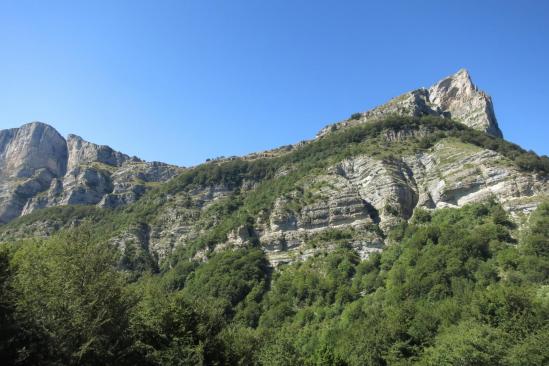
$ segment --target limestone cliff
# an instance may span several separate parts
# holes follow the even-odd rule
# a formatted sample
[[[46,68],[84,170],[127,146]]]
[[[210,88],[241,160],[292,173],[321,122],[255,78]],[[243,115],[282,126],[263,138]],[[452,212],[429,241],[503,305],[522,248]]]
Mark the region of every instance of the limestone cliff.
[[[66,141],[52,126],[39,122],[33,122],[17,128],[0,131],[0,223],[6,223],[21,215],[27,214],[37,209],[51,206],[71,204],[86,204],[113,207],[133,202],[140,197],[150,184],[165,181],[178,173],[181,169],[170,165],[156,162],[150,163],[115,151],[109,147],[90,143],[75,135],[69,135]]]
[[[513,166],[511,161],[496,152],[461,143],[453,139],[444,139],[427,151],[394,159],[377,159],[363,154],[344,160],[329,168],[322,174],[307,178],[301,188],[314,197],[311,203],[298,204],[297,191],[287,197],[279,197],[265,224],[258,220],[255,230],[270,259],[275,263],[286,262],[305,257],[316,250],[307,246],[312,236],[326,230],[354,229],[363,234],[352,238],[350,242],[362,256],[367,256],[369,252],[379,250],[383,245],[383,239],[376,227],[385,232],[398,223],[409,219],[417,208],[428,210],[451,207],[461,207],[466,204],[491,199],[498,201],[519,221],[522,215],[526,215],[535,209],[538,204],[549,197],[549,179],[546,175],[526,173]]]
[[[64,138],[55,129],[43,123],[35,122],[24,125],[20,128],[4,130],[0,131],[0,223],[7,222],[20,215],[27,201],[32,197],[48,188],[51,181],[64,175],[66,171],[68,153]]]

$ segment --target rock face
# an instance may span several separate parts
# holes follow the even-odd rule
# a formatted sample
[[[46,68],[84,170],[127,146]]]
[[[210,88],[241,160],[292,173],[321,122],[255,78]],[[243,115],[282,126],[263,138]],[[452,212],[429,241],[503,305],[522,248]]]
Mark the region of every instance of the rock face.
[[[383,247],[383,239],[376,227],[385,232],[396,224],[411,217],[414,211],[419,208],[428,210],[450,207],[461,207],[466,204],[493,198],[514,215],[521,215],[529,212],[549,196],[549,184],[547,176],[522,172],[512,164],[510,160],[495,152],[459,142],[449,138],[441,141],[424,153],[383,160],[361,155],[346,159],[327,169],[325,174],[306,178],[307,183],[288,197],[279,198],[265,223],[258,221],[255,231],[273,263],[277,264],[305,257],[315,251],[305,244],[315,235],[327,230],[357,229],[362,235],[349,239],[363,257]],[[313,196],[312,203],[301,204],[297,192],[302,190]]]
[[[132,159],[128,156],[119,152],[115,151],[108,146],[102,145],[97,145],[86,141],[77,135],[69,134],[67,138],[67,146],[69,153],[68,166],[68,170],[72,170],[77,167],[83,164],[89,164],[95,162],[101,163],[112,166],[120,166],[125,162]],[[134,157],[132,161],[141,161]]]
[[[34,122],[22,126],[21,128],[4,130],[0,131],[0,165],[1,169],[0,174],[2,178],[10,177],[21,178],[27,178],[33,176],[38,169],[46,169],[52,174],[58,176],[64,174],[66,169],[67,149],[63,137],[53,128],[45,124],[38,122]]]
[[[215,247],[215,251],[259,243],[274,266],[303,259],[322,251],[331,250],[341,244],[339,238],[343,234],[345,244],[350,245],[365,259],[370,253],[382,250],[385,244],[384,234],[397,224],[410,219],[417,209],[431,210],[456,207],[493,198],[518,219],[528,213],[549,196],[548,176],[521,171],[510,160],[496,152],[461,142],[453,138],[444,138],[429,149],[420,153],[385,159],[364,155],[353,156],[305,177],[297,183],[294,190],[277,198],[271,208],[259,215],[252,227],[238,227],[228,235],[227,242]],[[159,213],[159,218],[151,227],[147,245],[160,260],[170,253],[173,248],[184,245],[200,235],[205,227],[212,227],[211,222],[205,219],[209,205],[230,195],[232,191],[226,187],[213,186],[172,196]],[[415,135],[400,136],[396,143],[408,143]],[[197,253],[196,259],[206,258],[208,250]],[[387,138],[394,139],[390,133]]]
[[[467,70],[461,69],[455,74],[445,78],[429,88],[423,88],[412,91],[395,98],[383,105],[366,112],[355,114],[351,119],[328,126],[321,130],[317,136],[321,136],[340,128],[379,119],[391,115],[419,116],[428,115],[434,115],[453,119],[470,127],[490,134],[497,137],[503,137],[502,133],[498,126],[490,96],[477,88],[473,83]]]
[[[12,129],[0,131],[0,223],[7,222],[18,216],[29,199],[38,193],[48,188],[52,180],[65,174],[68,154],[65,141],[54,128],[42,123],[34,122],[17,129]]]
[[[75,135],[69,135],[66,141],[52,126],[37,121],[18,128],[0,131],[0,223],[6,223],[21,215],[29,213],[37,209],[56,205],[77,204],[86,204],[113,207],[133,202],[141,196],[151,183],[166,181],[178,173],[182,169],[162,163],[148,163],[115,151],[109,147],[90,143]]]

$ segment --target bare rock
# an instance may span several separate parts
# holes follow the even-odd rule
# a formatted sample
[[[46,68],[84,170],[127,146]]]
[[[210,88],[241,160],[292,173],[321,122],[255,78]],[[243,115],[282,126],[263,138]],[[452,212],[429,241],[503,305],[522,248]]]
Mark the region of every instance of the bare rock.
[[[0,223],[6,223],[21,215],[27,214],[37,209],[60,205],[74,204],[97,205],[105,207],[115,207],[134,202],[142,196],[146,190],[158,183],[166,181],[181,172],[181,168],[157,162],[145,162],[137,158],[120,153],[107,146],[90,143],[75,135],[69,135],[66,141],[52,126],[39,122],[33,122],[18,128],[0,131]]]
[[[438,108],[442,111],[449,113],[450,117],[472,128],[483,131],[498,137],[503,136],[496,119],[491,98],[484,92],[479,90],[473,83],[467,70],[461,69],[457,73],[442,80],[428,89],[430,103]]]
[[[316,137],[321,137],[331,132],[345,127],[377,120],[393,115],[418,117],[428,115],[450,118],[467,126],[498,137],[503,136],[496,119],[491,98],[484,92],[478,89],[473,83],[467,70],[461,69],[455,74],[445,78],[429,88],[421,88],[404,94],[391,100],[387,103],[365,112],[355,114],[352,118],[326,127],[318,133]]]

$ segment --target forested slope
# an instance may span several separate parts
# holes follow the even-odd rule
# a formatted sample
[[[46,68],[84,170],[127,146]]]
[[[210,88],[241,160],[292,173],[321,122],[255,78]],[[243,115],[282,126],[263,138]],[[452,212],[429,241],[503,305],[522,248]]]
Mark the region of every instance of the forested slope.
[[[488,202],[455,209],[443,209],[432,212],[417,210],[408,224],[404,222],[388,233],[390,243],[384,251],[363,261],[342,238],[336,239],[337,247],[273,271],[263,251],[256,246],[217,252],[206,263],[183,259],[175,266],[159,275],[144,275],[136,280],[119,269],[119,249],[93,239],[93,226],[86,224],[44,239],[31,239],[2,247],[0,258],[2,286],[0,290],[1,330],[0,352],[5,364],[144,365],[217,364],[309,365],[391,365],[416,363],[423,365],[546,365],[549,361],[549,221],[549,204],[541,204],[520,230],[498,203]]]

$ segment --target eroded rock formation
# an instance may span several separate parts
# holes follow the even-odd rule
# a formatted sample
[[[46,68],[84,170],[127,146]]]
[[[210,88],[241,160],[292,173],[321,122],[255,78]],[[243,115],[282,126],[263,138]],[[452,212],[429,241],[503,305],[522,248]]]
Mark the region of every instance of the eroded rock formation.
[[[133,202],[143,194],[149,183],[166,181],[178,173],[181,169],[170,165],[156,162],[150,163],[115,151],[107,146],[90,143],[75,135],[69,135],[66,141],[52,126],[39,122],[33,122],[17,128],[0,131],[0,223],[6,223],[19,216],[41,208],[59,205],[76,204],[98,205],[108,207],[113,207]]]

